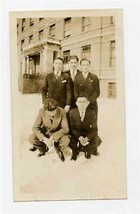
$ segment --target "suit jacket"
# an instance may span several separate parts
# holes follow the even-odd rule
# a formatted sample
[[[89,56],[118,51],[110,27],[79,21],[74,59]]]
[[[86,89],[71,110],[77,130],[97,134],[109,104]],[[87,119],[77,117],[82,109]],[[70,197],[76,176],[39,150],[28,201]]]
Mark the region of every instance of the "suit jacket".
[[[85,93],[88,97],[88,101],[89,99],[90,103],[95,104],[97,105],[96,100],[100,94],[100,91],[99,80],[97,76],[95,74],[89,73],[86,79],[85,81],[85,79],[82,74],[83,73],[79,74],[79,75],[75,77],[74,86],[74,93],[75,99],[78,97],[81,92]]]
[[[67,105],[71,105],[72,93],[71,85],[70,82],[70,78],[68,74],[62,72],[60,76],[57,80],[53,71],[53,73],[49,73],[46,77],[45,82],[45,84],[42,90],[42,94],[43,102],[44,104],[44,102],[47,97],[55,99],[58,103],[59,106],[63,108]]]
[[[69,123],[70,131],[71,135],[77,139],[81,136],[86,137],[90,140],[96,136],[97,134],[98,129],[97,128],[97,124],[95,112],[92,110],[87,108],[85,114],[84,120],[82,121],[81,122],[80,115],[78,108],[76,108],[71,110],[70,109],[69,118]]]
[[[70,70],[68,70],[64,72],[67,73],[70,77],[72,80]],[[81,71],[77,69],[77,73],[75,77],[79,75],[81,72]],[[73,83],[73,80],[72,81]]]
[[[56,113],[53,119],[53,120],[52,124],[49,116],[46,110],[43,108],[40,109],[37,117],[33,126],[33,132],[38,139],[41,140],[44,136],[44,135],[41,131],[42,127],[46,132],[46,135],[52,135],[56,142],[57,141],[63,136],[66,134],[68,134],[69,130],[68,124],[65,111],[62,108],[58,107],[57,108]]]
[[[72,79],[70,73],[71,75],[70,70],[68,70],[64,72],[66,73],[70,76],[71,80],[70,82],[72,91],[72,97],[71,108],[75,108],[76,106],[75,101],[76,103],[76,100],[74,94],[74,81]],[[77,73],[75,77],[76,78],[80,73],[81,75],[81,71],[77,69]]]

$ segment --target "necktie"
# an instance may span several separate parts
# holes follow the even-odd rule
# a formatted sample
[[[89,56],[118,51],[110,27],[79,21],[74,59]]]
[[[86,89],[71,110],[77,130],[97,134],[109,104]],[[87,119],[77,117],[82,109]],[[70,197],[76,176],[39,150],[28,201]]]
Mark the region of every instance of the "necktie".
[[[53,121],[53,116],[50,116],[50,120],[52,124]]]
[[[75,73],[73,69],[71,76],[72,76],[72,80],[74,81],[75,75]]]
[[[80,112],[80,117],[82,122],[84,118],[83,119],[84,115],[84,112]]]

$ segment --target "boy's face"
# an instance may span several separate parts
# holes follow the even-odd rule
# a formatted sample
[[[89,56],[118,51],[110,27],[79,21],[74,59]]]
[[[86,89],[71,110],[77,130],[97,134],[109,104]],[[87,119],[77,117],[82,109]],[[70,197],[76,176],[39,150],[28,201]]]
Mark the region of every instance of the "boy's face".
[[[71,71],[72,70],[73,70],[77,69],[78,63],[76,59],[71,59],[69,63]]]
[[[87,107],[89,104],[89,102],[86,97],[81,97],[77,98],[76,104],[79,110],[81,111],[85,111]]]
[[[56,59],[53,64],[55,71],[58,72],[63,70],[63,64],[62,60],[58,59]]]
[[[88,73],[90,70],[90,65],[89,61],[85,60],[81,62],[81,71],[84,73]]]

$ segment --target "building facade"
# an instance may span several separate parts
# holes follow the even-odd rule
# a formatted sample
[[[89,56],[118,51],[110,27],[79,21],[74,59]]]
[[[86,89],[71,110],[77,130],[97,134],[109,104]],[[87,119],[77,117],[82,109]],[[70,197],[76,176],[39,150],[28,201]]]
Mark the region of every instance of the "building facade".
[[[105,16],[107,17],[77,17],[55,18],[25,18],[17,20],[17,41],[18,45],[19,79],[19,90],[23,93],[27,93],[40,92],[42,86],[44,81],[44,77],[47,73],[52,72],[53,66],[53,61],[55,57],[59,56],[64,59],[64,70],[68,70],[68,61],[70,55],[76,55],[80,58],[78,59],[87,58],[91,60],[91,72],[95,73],[100,80],[101,92],[101,97],[116,97],[116,73],[115,64],[116,60],[115,51],[116,42],[115,37],[115,22],[114,17]]]

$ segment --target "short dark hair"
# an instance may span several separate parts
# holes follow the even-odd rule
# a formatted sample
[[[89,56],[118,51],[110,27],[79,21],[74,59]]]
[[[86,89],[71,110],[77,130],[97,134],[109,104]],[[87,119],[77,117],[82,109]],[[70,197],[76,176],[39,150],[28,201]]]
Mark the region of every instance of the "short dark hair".
[[[85,97],[88,101],[88,97],[86,93],[85,92],[81,92],[78,96],[77,94],[76,101],[78,98]]]
[[[76,59],[78,63],[79,59],[77,55],[72,55],[69,57],[69,61],[72,59]]]
[[[57,101],[55,101],[55,100],[51,98],[47,98],[44,102],[44,109],[48,111],[52,111],[56,110],[56,109],[58,105]]]
[[[61,60],[63,63],[64,65],[64,60],[60,57],[56,57],[53,62],[56,60]]]
[[[91,63],[92,62],[88,59],[86,58],[84,58],[80,60],[80,66],[83,61],[88,61],[90,65]]]

